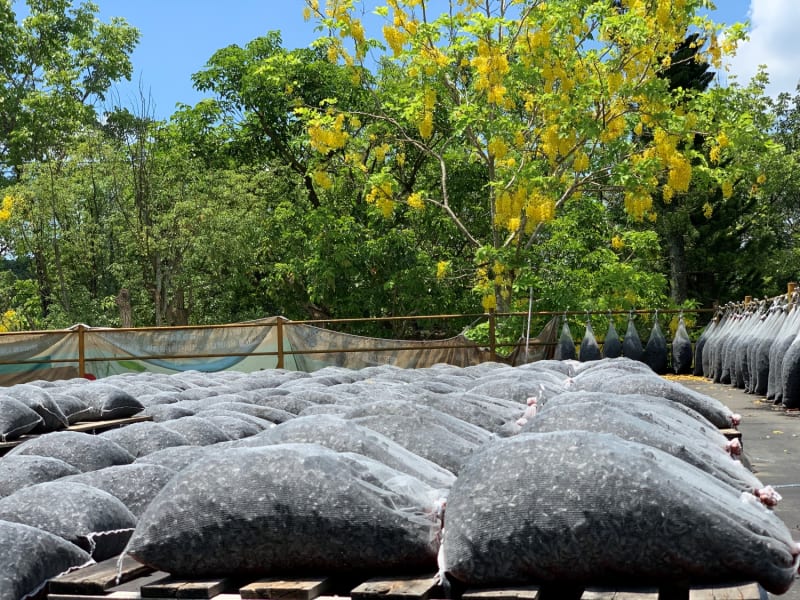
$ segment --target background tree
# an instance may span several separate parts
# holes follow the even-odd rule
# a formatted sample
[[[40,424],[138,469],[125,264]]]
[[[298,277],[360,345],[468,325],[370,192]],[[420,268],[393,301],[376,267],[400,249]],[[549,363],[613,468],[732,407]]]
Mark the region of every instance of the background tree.
[[[397,220],[383,219],[366,201],[362,184],[363,172],[379,172],[391,147],[382,141],[362,147],[358,161],[341,156],[342,152],[334,148],[325,156],[320,156],[296,110],[311,106],[325,106],[331,99],[364,115],[373,100],[360,83],[360,78],[371,78],[370,72],[361,68],[356,82],[350,69],[329,61],[323,49],[284,50],[276,32],[248,43],[244,48],[232,45],[215,53],[201,72],[193,75],[197,87],[214,95],[194,108],[183,107],[181,119],[194,120],[198,110],[216,115],[217,127],[229,132],[230,143],[217,149],[235,164],[270,172],[269,202],[265,210],[264,243],[257,248],[255,265],[263,265],[257,277],[271,306],[283,314],[297,318],[318,318],[439,313],[444,305],[457,310],[470,308],[463,299],[464,282],[452,273],[439,272],[442,283],[437,285],[436,276],[441,249],[453,241],[442,235],[439,221],[421,213],[401,215]],[[409,190],[424,175],[425,159],[413,152],[400,170]],[[354,117],[348,125],[358,130],[367,126]],[[407,334],[399,322],[391,333],[398,335]]]
[[[692,26],[700,32],[701,56],[715,62],[720,52],[717,27],[696,14],[700,1],[657,3],[629,0],[620,3],[571,0],[554,4],[537,0],[473,2],[452,0],[446,13],[432,15],[433,4],[420,0],[394,1],[376,11],[385,20],[381,39],[367,37],[360,3],[331,0],[324,4],[309,0],[306,11],[328,35],[317,40],[331,59],[353,68],[353,75],[373,97],[369,111],[354,110],[339,101],[295,110],[306,121],[311,144],[331,173],[359,165],[363,149],[382,142],[393,150],[383,156],[381,168],[361,169],[366,199],[385,216],[420,205],[445,215],[473,254],[476,264],[476,287],[486,309],[511,307],[516,281],[532,262],[545,227],[573,198],[617,199],[631,218],[640,221],[655,214],[653,199],[663,179],[674,193],[687,192],[693,177],[691,143],[702,125],[711,124],[702,114],[709,107],[683,89],[672,89],[662,73]],[[430,187],[407,189],[397,175],[408,155],[420,154],[437,174]],[[484,183],[468,203],[453,195],[452,168],[467,163],[479,167]],[[364,65],[373,60],[379,65],[375,79],[360,76]],[[730,50],[742,32],[736,27],[726,33],[725,42]],[[720,178],[715,165],[708,165],[704,186]],[[648,140],[638,136],[645,127],[653,133]],[[331,156],[338,160],[339,169],[331,169]]]
[[[120,19],[112,19],[110,23],[102,23],[96,18],[97,6],[88,2],[74,7],[68,0],[30,0],[27,4],[27,16],[19,23],[10,0],[0,0],[0,35],[3,41],[0,51],[0,188],[18,181],[27,167],[35,161],[46,162],[54,174],[72,134],[96,122],[95,102],[102,101],[113,82],[131,75],[130,55],[138,39],[138,31]],[[45,247],[47,225],[44,206],[39,208],[39,218],[29,223],[30,243],[27,248],[30,253],[39,291],[42,310],[47,315],[54,290]],[[49,203],[48,199],[29,198],[29,202]]]

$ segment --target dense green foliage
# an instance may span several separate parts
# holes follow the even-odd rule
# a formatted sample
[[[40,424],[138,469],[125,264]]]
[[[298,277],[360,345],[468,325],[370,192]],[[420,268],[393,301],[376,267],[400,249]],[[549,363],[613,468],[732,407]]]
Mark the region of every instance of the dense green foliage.
[[[533,226],[508,214],[498,221],[501,184],[512,190],[529,171],[512,170],[534,157],[543,173],[535,185],[564,181],[562,150],[544,148],[529,156],[501,138],[534,113],[470,95],[490,50],[465,45],[452,51],[472,54],[475,73],[468,72],[469,56],[455,65],[435,56],[417,64],[413,54],[431,51],[411,46],[391,60],[392,51],[373,41],[370,50],[382,56],[370,69],[342,58],[344,50],[324,39],[312,49],[285,49],[277,32],[216,51],[192,82],[210,97],[194,106],[181,106],[166,122],[154,118],[146,100],[99,115],[94,105],[108,96],[114,82],[131,74],[130,56],[139,33],[123,21],[98,22],[96,6],[60,0],[29,1],[30,18],[19,23],[9,0],[0,0],[0,249],[4,254],[0,278],[0,329],[39,329],[83,323],[109,326],[132,325],[161,325],[232,322],[280,314],[295,319],[312,319],[477,313],[490,307],[486,296],[498,298],[497,308],[525,311],[532,296],[534,310],[600,311],[711,305],[713,301],[777,295],[798,275],[800,96],[771,100],[764,95],[764,73],[746,87],[709,85],[713,74],[690,37],[676,41],[668,67],[653,71],[648,100],[686,128],[683,105],[697,113],[696,136],[666,145],[652,132],[667,122],[628,120],[623,131],[609,119],[576,124],[587,154],[571,154],[569,169],[593,171]],[[390,325],[362,325],[353,331],[395,337],[450,335],[464,323],[442,328],[401,322]],[[674,166],[652,173],[651,206],[632,209],[630,188],[645,193],[630,160],[635,153],[640,164],[661,160]],[[692,184],[672,195],[678,153],[692,164]],[[520,66],[509,72],[519,91],[540,82]],[[633,26],[632,15],[613,16],[613,1],[594,18]],[[360,38],[353,22],[342,17],[330,27],[350,27],[348,35]],[[522,322],[509,320],[505,337],[516,338]],[[415,81],[415,68],[423,72],[429,95]],[[496,117],[484,133],[476,133],[487,114]],[[486,33],[506,26],[502,20],[488,20]]]

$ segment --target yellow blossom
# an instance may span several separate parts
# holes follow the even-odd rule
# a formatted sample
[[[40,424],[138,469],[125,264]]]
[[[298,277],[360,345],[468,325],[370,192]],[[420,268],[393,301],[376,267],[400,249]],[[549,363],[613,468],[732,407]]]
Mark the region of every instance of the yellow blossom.
[[[387,180],[373,186],[366,196],[366,201],[376,206],[385,218],[389,218],[394,211],[395,203],[393,199],[393,183]]]
[[[486,312],[491,311],[495,309],[497,305],[496,298],[493,292],[484,295],[481,302],[483,307]]]
[[[573,166],[575,170],[579,172],[586,171],[588,168],[590,163],[589,156],[583,152],[577,152],[574,159]]]
[[[763,174],[759,174],[756,180],[759,185],[764,185],[762,184],[766,183],[767,179],[766,175],[762,173]]]
[[[423,118],[418,125],[418,129],[420,134],[422,138],[426,140],[430,138],[433,132],[433,115],[430,111],[425,111]]]
[[[437,270],[436,275],[437,279],[442,280],[448,273],[450,265],[450,261],[439,261],[437,264]]]
[[[707,202],[703,205],[703,212],[704,216],[708,219],[710,219],[713,213],[713,208],[711,204]]]
[[[652,198],[646,190],[641,189],[625,192],[624,197],[625,211],[637,221],[642,221],[645,215],[649,212],[652,207]]]
[[[690,163],[683,155],[676,153],[670,159],[669,164],[668,185],[674,190],[678,192],[688,192],[692,174],[692,168]]]
[[[508,150],[507,146],[502,138],[492,138],[488,145],[488,150],[491,155],[498,159],[503,159],[506,155]]]
[[[329,175],[324,171],[314,171],[313,176],[314,182],[319,186],[326,190],[332,188],[333,182]]]
[[[333,120],[331,124],[323,121],[317,121],[311,124],[308,128],[308,132],[312,149],[322,154],[326,154],[332,150],[342,148],[346,143],[349,138],[348,133],[343,130],[344,122],[344,114],[339,113]]]
[[[394,201],[386,197],[382,197],[377,200],[377,205],[381,213],[384,218],[389,218],[393,213],[395,205]]]
[[[407,198],[407,202],[409,206],[417,210],[421,210],[424,209],[424,201],[421,194],[418,192],[414,192]]]
[[[9,195],[5,195],[0,206],[0,222],[6,222],[10,219],[15,202],[14,196]]]
[[[726,180],[721,184],[722,194],[723,198],[726,199],[730,198],[733,194],[733,186],[731,182]]]
[[[327,58],[329,62],[333,63],[337,62],[339,55],[339,50],[336,45],[332,44],[328,46],[327,53]]]
[[[612,248],[616,250],[620,250],[625,247],[625,243],[622,237],[618,235],[614,235],[611,240],[611,244]]]

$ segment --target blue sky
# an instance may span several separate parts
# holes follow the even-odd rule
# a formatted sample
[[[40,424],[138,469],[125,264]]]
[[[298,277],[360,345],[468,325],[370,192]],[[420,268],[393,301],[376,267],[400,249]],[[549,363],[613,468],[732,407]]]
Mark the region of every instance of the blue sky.
[[[135,70],[132,82],[118,86],[117,95],[122,106],[138,106],[138,91],[140,87],[151,99],[151,107],[157,117],[166,118],[173,112],[177,103],[193,104],[203,97],[192,88],[191,75],[199,70],[216,50],[231,44],[243,45],[270,30],[280,30],[286,48],[306,47],[315,37],[314,25],[302,19],[303,0],[97,0],[93,0],[100,8],[100,17],[104,22],[113,16],[124,17],[129,23],[140,29],[141,40],[132,57]],[[800,53],[800,39],[793,24],[800,22],[800,0],[716,0],[717,10],[712,13],[715,21],[728,24],[750,20],[752,27],[751,41],[744,45],[731,65],[731,70],[720,78],[725,82],[734,76],[742,83],[746,83],[761,63],[769,64],[772,80],[770,94],[785,91],[793,93],[800,74],[800,66],[796,66],[794,57]]]

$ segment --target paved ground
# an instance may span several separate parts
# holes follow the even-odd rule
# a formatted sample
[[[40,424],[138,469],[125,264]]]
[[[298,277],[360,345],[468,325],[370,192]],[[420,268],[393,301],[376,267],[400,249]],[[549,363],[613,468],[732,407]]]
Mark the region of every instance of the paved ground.
[[[743,417],[741,429],[745,456],[761,481],[776,488],[783,498],[775,510],[792,532],[794,539],[800,542],[800,413],[787,411],[773,406],[763,398],[748,394],[730,386],[711,383],[707,380],[695,377],[675,378],[688,387],[717,398]],[[788,592],[781,596],[769,596],[789,600],[800,600],[800,579]]]

